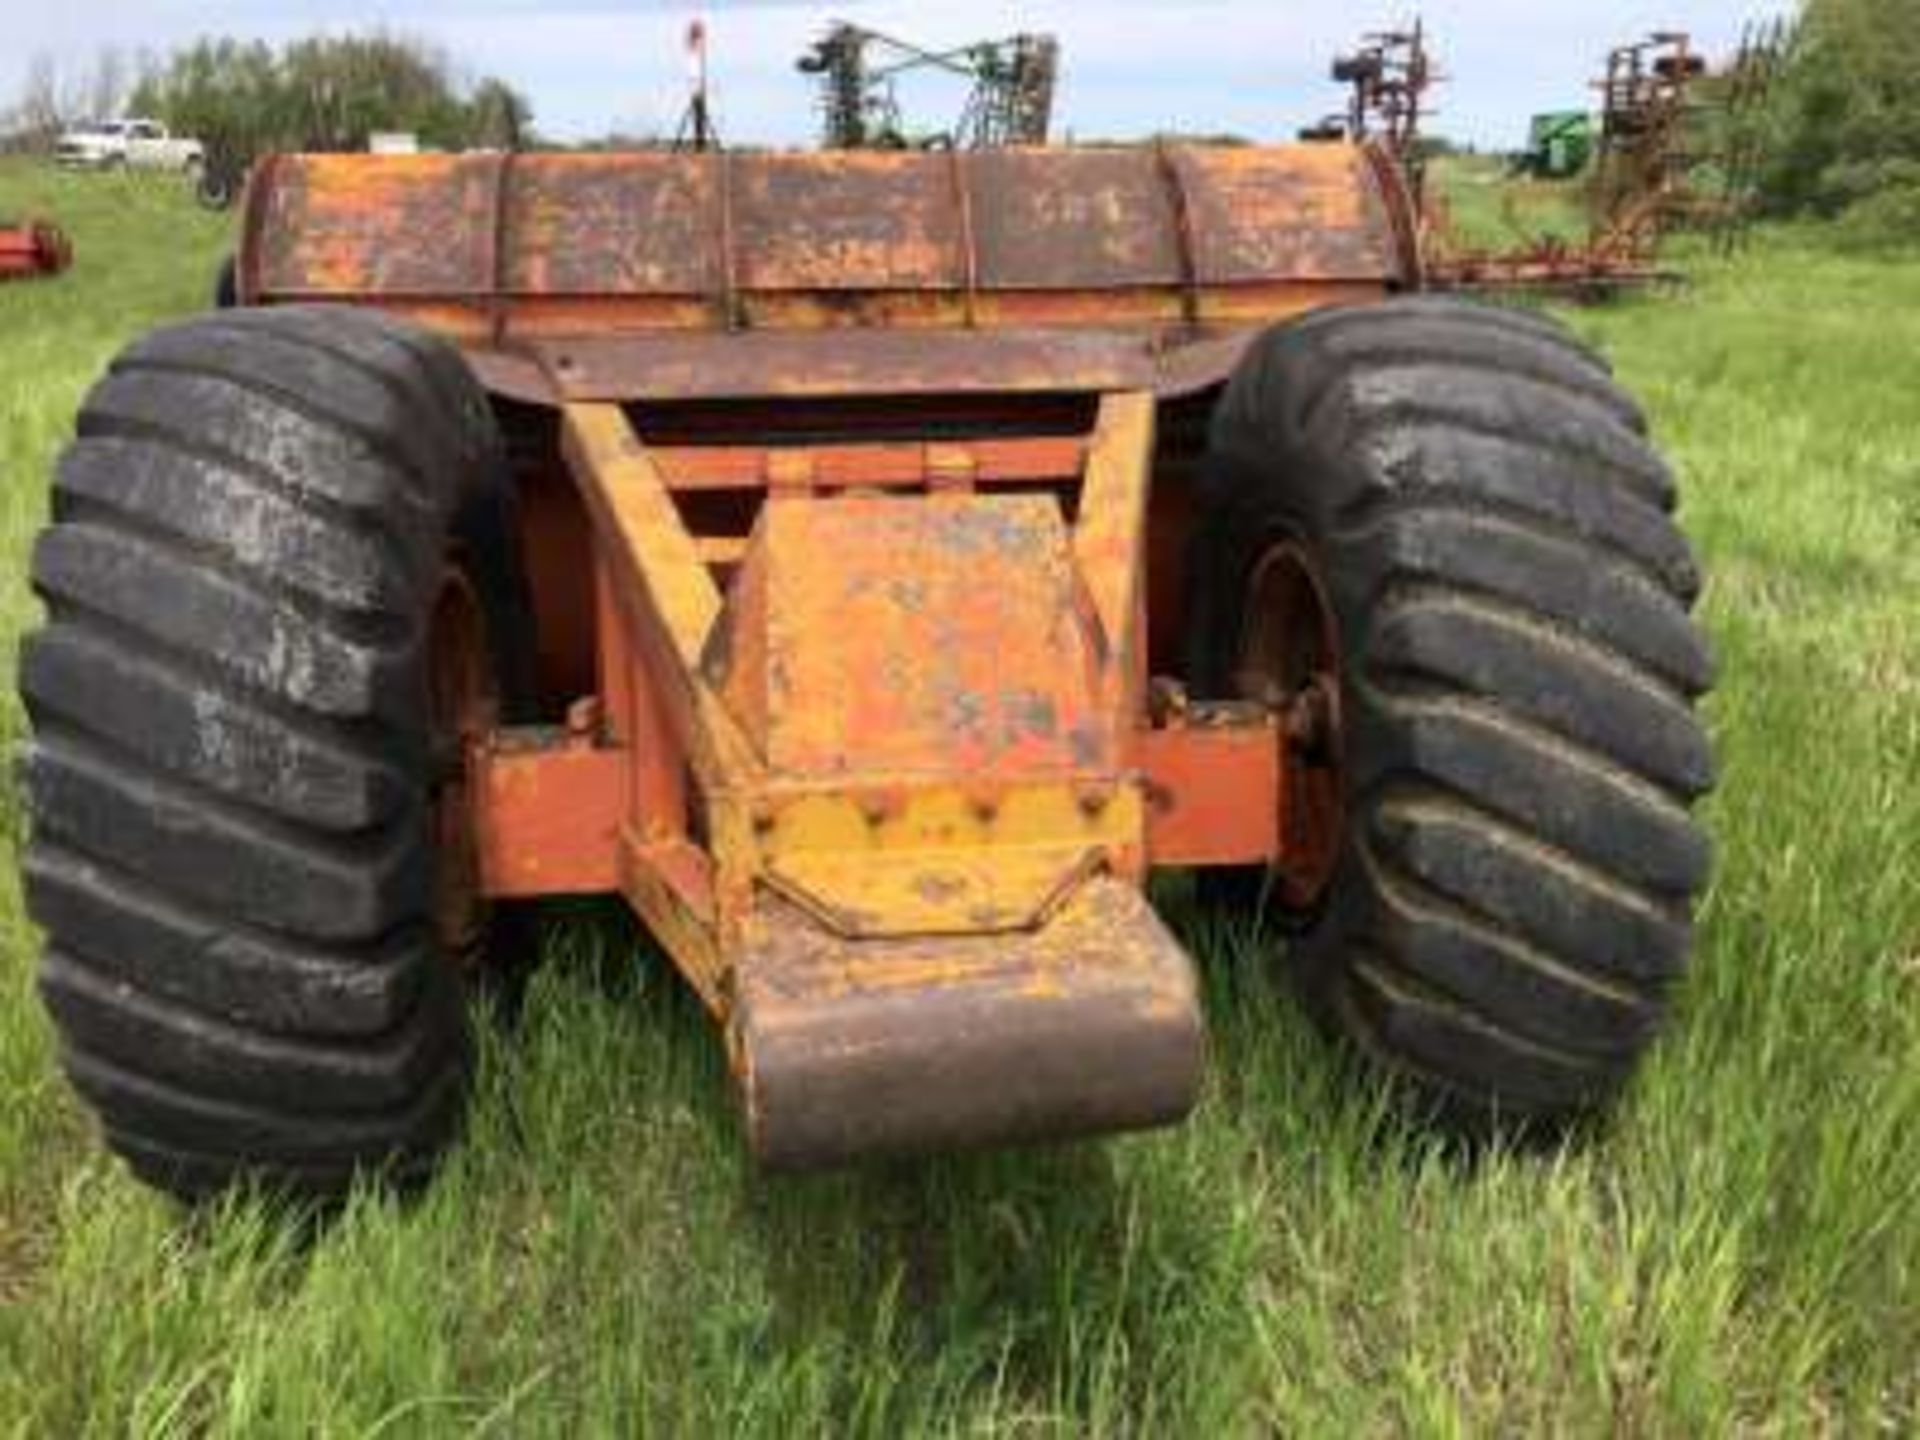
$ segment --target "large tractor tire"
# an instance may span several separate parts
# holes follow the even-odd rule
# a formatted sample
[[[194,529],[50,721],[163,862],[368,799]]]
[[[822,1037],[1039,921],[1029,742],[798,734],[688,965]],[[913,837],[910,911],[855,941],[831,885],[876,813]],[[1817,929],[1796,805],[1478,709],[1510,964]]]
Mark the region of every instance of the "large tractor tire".
[[[1688,615],[1700,581],[1689,546],[1674,524],[1675,484],[1646,441],[1643,417],[1597,359],[1546,318],[1424,297],[1322,313],[1265,335],[1246,356],[1218,406],[1195,546],[1188,666],[1194,692],[1287,704],[1315,741],[1290,769],[1306,823],[1305,866],[1256,888],[1289,928],[1288,964],[1313,1014],[1470,1126],[1557,1124],[1607,1103],[1658,1031],[1689,948],[1691,906],[1708,877],[1710,848],[1689,807],[1710,785],[1713,761],[1693,705],[1711,682],[1710,653]]]
[[[148,1181],[191,1199],[249,1180],[304,1197],[337,1196],[362,1172],[408,1181],[424,1174],[458,1126],[470,1061],[463,981],[483,962],[491,916],[479,893],[461,780],[465,740],[526,704],[529,612],[516,558],[510,480],[488,405],[455,352],[420,332],[367,311],[290,308],[217,314],[160,331],[128,348],[88,397],[54,483],[52,522],[35,549],[31,574],[49,620],[24,646],[19,679],[34,730],[24,770],[33,833],[25,865],[29,907],[47,936],[40,982],[72,1081],[101,1117],[109,1143]]]

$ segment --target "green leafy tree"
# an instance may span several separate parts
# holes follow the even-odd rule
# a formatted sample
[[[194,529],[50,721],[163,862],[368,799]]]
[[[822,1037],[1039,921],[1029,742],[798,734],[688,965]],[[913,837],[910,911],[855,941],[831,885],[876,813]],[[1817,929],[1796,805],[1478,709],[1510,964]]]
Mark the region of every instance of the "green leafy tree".
[[[1775,130],[1764,192],[1773,210],[1834,215],[1889,190],[1920,188],[1920,84],[1915,81],[1912,46],[1920,36],[1920,6],[1913,0],[1809,0],[1798,45],[1771,117]]]
[[[489,77],[469,88],[458,83],[445,53],[415,40],[375,33],[355,36],[321,36],[295,41],[276,51],[263,43],[205,38],[146,70],[134,92],[133,109],[160,117],[179,132],[196,135],[218,153],[244,158],[276,150],[363,150],[374,132],[413,132],[430,149],[511,148],[526,142],[532,114],[526,99],[503,81]]]

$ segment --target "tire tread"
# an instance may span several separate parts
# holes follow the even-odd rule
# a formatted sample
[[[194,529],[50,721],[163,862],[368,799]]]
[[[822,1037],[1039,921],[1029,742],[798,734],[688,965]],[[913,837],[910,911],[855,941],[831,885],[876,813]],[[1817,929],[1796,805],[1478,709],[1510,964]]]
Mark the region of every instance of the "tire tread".
[[[87,398],[54,481],[53,520],[34,550],[33,577],[49,619],[24,648],[20,682],[34,733],[22,765],[33,832],[23,865],[29,909],[48,937],[39,978],[70,1078],[99,1113],[107,1139],[143,1177],[191,1200],[246,1181],[326,1199],[365,1175],[422,1176],[457,1127],[470,1056],[459,985],[431,937],[432,860],[426,793],[426,621],[449,545],[510,537],[508,481],[487,401],[446,344],[367,310],[289,307],[220,313],[158,331],[127,349]],[[524,614],[524,601],[492,585],[486,603]]]
[[[1561,1122],[1609,1102],[1656,1036],[1685,963],[1693,901],[1706,884],[1712,853],[1690,807],[1712,785],[1712,756],[1694,706],[1713,681],[1712,659],[1689,614],[1700,584],[1693,552],[1671,518],[1677,498],[1672,473],[1647,444],[1643,411],[1612,382],[1607,366],[1549,319],[1427,297],[1318,313],[1270,333],[1250,349],[1217,408],[1191,566],[1188,666],[1198,694],[1229,693],[1244,579],[1269,535],[1288,533],[1320,549],[1345,651],[1349,845],[1323,907],[1299,919],[1290,967],[1316,1017],[1470,1123]]]

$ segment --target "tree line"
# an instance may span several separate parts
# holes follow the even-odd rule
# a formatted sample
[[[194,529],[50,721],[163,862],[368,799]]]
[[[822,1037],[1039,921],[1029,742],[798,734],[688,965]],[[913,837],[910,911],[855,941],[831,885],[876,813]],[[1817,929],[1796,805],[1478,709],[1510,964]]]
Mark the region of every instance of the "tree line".
[[[1764,196],[1774,213],[1837,217],[1863,236],[1920,244],[1920,84],[1914,64],[1920,48],[1920,5],[1914,0],[1807,0],[1799,39],[1768,116],[1771,159],[1764,182]]]
[[[46,147],[63,127],[124,112],[163,120],[177,133],[193,135],[213,150],[246,157],[276,150],[336,151],[365,149],[371,134],[408,131],[429,149],[522,148],[532,142],[532,107],[523,95],[498,77],[464,81],[444,51],[417,39],[375,34],[307,37],[278,47],[228,38],[205,38],[164,58],[104,51],[87,73],[63,80],[49,56],[31,62],[22,99],[0,123],[0,129],[25,149]]]

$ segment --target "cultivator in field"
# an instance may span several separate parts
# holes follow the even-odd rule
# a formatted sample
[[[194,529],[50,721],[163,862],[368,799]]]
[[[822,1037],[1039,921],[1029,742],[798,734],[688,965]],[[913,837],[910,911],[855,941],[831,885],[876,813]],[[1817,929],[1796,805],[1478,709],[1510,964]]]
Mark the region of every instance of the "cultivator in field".
[[[467,1057],[461,991],[514,949],[513,907],[556,894],[619,897],[713,1017],[730,1056],[752,1152],[773,1169],[1154,1126],[1186,1114],[1203,1085],[1203,1020],[1192,960],[1146,898],[1155,871],[1200,869],[1206,893],[1295,932],[1289,959],[1324,1020],[1462,1111],[1559,1119],[1605,1102],[1654,1031],[1706,858],[1686,805],[1709,776],[1692,700],[1708,679],[1666,473],[1604,369],[1550,322],[1418,297],[1417,220],[1396,166],[1368,146],[882,154],[275,158],[250,185],[233,309],[141,340],[90,397],[34,567],[51,616],[21,668],[34,730],[28,893],[50,939],[43,977],[73,1078],[142,1173],[187,1194],[251,1175],[325,1194],[369,1167],[424,1171],[457,1124]]]
[[[965,148],[974,149],[1045,145],[1049,133],[1059,66],[1059,44],[1051,34],[1024,34],[934,50],[839,20],[799,60],[796,68],[818,80],[823,147],[833,149]],[[967,95],[957,120],[945,129],[916,133],[910,129],[896,93],[896,83],[915,74],[942,76],[967,83]]]
[[[1727,256],[1744,248],[1757,207],[1760,182],[1770,151],[1769,105],[1775,89],[1791,62],[1800,34],[1798,25],[1783,16],[1748,24],[1743,30],[1740,45],[1723,78],[1720,100],[1720,143],[1710,158],[1721,176],[1717,200],[1708,204],[1698,224],[1707,231],[1717,252]]]
[[[1459,290],[1518,289],[1593,296],[1677,280],[1679,276],[1661,261],[1662,242],[1671,230],[1693,216],[1697,203],[1690,181],[1700,161],[1694,149],[1700,119],[1696,87],[1708,68],[1685,33],[1665,32],[1609,51],[1605,73],[1596,86],[1601,98],[1594,155],[1586,182],[1589,219],[1584,238],[1547,236],[1531,238],[1501,250],[1451,244],[1444,226],[1434,227],[1431,274],[1436,288]]]
[[[1585,160],[1587,224],[1580,236],[1517,234],[1514,242],[1505,246],[1463,245],[1456,234],[1444,198],[1427,186],[1420,123],[1427,111],[1425,95],[1438,76],[1422,29],[1370,38],[1360,51],[1337,62],[1333,78],[1354,88],[1348,116],[1308,131],[1309,139],[1346,138],[1375,146],[1397,166],[1415,203],[1424,284],[1435,291],[1545,291],[1589,298],[1682,279],[1662,258],[1664,241],[1679,228],[1709,231],[1723,252],[1736,248],[1751,216],[1754,185],[1765,157],[1765,128],[1759,117],[1795,37],[1792,25],[1779,21],[1747,27],[1738,54],[1718,77],[1684,32],[1661,32],[1611,50],[1599,81],[1600,111],[1592,120],[1592,160]],[[1697,179],[1708,171],[1718,176],[1719,196],[1705,194]],[[1564,129],[1587,117],[1570,113],[1548,118]]]
[[[1424,212],[1426,156],[1422,144],[1422,125],[1432,114],[1427,98],[1440,78],[1432,62],[1423,25],[1418,21],[1409,29],[1368,34],[1354,51],[1334,59],[1330,78],[1350,91],[1346,111],[1302,132],[1302,139],[1313,142],[1341,141],[1374,147],[1399,168],[1417,212]]]
[[[64,233],[56,226],[47,221],[30,221],[21,223],[0,222],[0,281],[58,275],[70,266],[72,259],[71,245]]]

